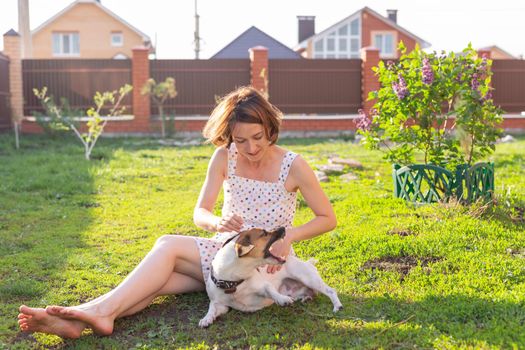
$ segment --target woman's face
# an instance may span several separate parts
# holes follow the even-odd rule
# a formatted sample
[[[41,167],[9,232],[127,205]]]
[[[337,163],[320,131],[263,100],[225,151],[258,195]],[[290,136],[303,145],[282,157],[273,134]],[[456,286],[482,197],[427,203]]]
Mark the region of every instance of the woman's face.
[[[266,153],[270,145],[270,143],[266,135],[263,125],[250,123],[237,122],[232,131],[233,142],[235,143],[239,153],[251,161],[258,161],[262,159]]]

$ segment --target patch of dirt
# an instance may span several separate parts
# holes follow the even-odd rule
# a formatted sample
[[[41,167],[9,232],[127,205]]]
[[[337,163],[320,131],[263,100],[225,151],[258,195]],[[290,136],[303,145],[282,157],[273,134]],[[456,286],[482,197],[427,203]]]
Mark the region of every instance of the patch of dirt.
[[[388,257],[384,257],[368,261],[363,265],[362,269],[368,269],[384,271],[397,272],[401,275],[401,280],[403,280],[410,271],[411,269],[420,265],[424,268],[429,269],[428,265],[442,260],[444,258],[438,257],[418,257],[410,256],[390,257],[386,256]]]
[[[408,229],[395,228],[387,232],[388,235],[397,235],[403,237],[414,235],[416,235],[418,234]]]
[[[515,215],[512,215],[511,219],[515,222],[521,223],[525,222],[524,216],[525,212],[525,208],[516,206],[515,208],[514,206],[514,211]]]
[[[77,204],[80,206],[86,208],[95,208],[100,207],[100,203],[87,201],[82,201]]]

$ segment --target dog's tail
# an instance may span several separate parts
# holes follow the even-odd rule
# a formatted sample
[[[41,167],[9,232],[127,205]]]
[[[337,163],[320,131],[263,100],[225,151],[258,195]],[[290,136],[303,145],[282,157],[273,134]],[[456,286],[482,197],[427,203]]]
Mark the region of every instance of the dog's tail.
[[[314,266],[316,266],[316,265],[318,262],[318,260],[314,258],[311,258],[307,260],[307,263],[309,263]]]

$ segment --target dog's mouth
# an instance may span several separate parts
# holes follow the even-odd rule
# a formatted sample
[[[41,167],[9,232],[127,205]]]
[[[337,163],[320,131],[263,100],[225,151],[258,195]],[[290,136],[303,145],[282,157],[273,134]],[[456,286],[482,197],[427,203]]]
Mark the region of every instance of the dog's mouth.
[[[283,264],[287,261],[286,260],[280,257],[278,257],[269,252],[267,253],[268,257],[270,257],[276,260],[278,264],[282,265]]]
[[[271,237],[267,243],[264,250],[264,258],[272,258],[277,261],[278,264],[283,264],[287,261],[285,259],[276,256],[270,252],[270,248],[276,241],[281,240],[284,238],[285,234],[285,229],[284,227],[280,227],[280,228],[273,232]]]

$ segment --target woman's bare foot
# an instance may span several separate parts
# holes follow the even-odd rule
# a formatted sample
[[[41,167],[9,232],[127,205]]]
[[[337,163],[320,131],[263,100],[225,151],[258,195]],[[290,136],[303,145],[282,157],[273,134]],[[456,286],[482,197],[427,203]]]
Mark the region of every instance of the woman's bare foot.
[[[49,315],[58,317],[67,320],[75,320],[80,321],[88,325],[97,335],[109,335],[113,333],[114,318],[107,316],[101,316],[101,314],[96,311],[96,306],[88,308],[53,306],[47,306],[45,310]]]
[[[21,313],[18,316],[18,322],[21,330],[25,332],[39,332],[57,335],[64,338],[71,338],[75,339],[80,337],[82,332],[86,326],[84,322],[76,320],[68,320],[48,314],[44,308],[32,308],[22,305],[19,309]]]

